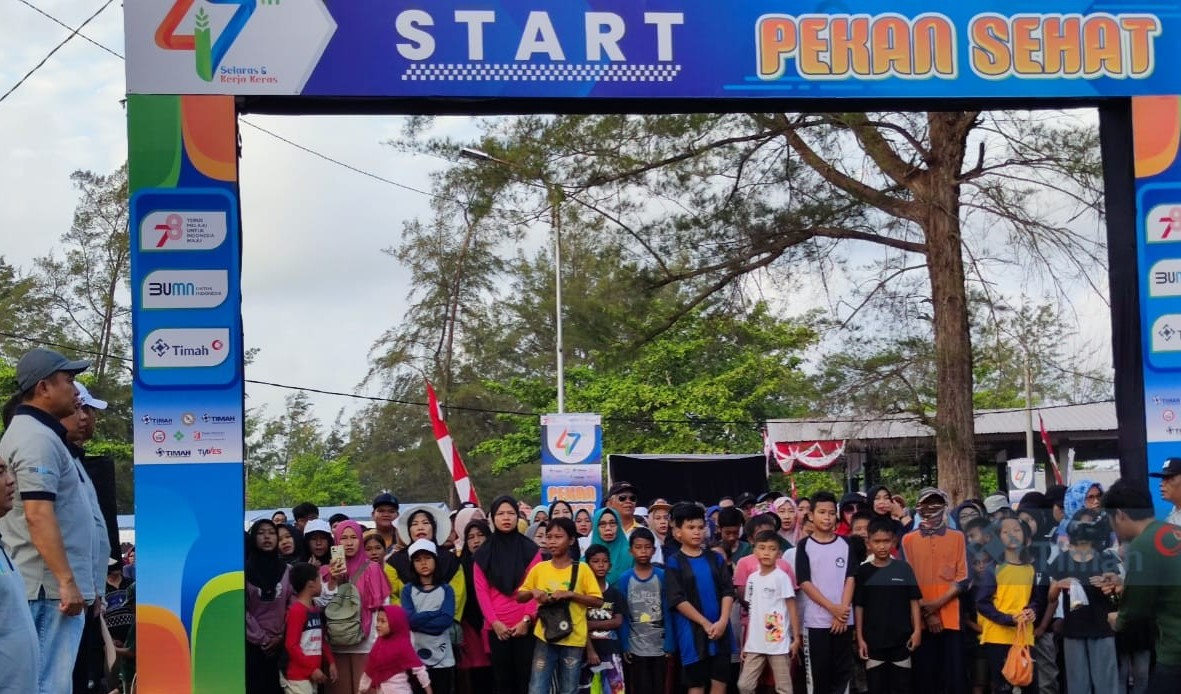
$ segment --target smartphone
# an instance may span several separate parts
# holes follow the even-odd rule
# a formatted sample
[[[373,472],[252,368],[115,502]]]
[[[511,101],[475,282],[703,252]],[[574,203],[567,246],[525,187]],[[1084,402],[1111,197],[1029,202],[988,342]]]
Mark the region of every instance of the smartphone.
[[[330,548],[331,562],[334,563],[345,564],[345,559],[344,548],[340,545],[335,545]]]

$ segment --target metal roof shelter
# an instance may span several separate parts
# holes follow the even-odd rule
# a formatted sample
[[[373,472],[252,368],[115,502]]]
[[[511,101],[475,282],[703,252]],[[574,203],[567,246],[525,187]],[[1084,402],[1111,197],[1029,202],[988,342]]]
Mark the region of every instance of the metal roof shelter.
[[[934,454],[934,431],[912,413],[874,417],[837,417],[829,419],[784,419],[767,421],[767,430],[770,440],[777,443],[824,441],[841,441],[846,443],[845,453],[838,465],[844,464],[855,474],[885,465],[917,464],[927,474],[933,474]],[[1074,448],[1076,461],[1118,458],[1118,426],[1115,403],[1109,401],[1074,405],[1034,408],[1035,458],[1044,462],[1046,455],[1040,439],[1037,417],[1041,416],[1052,444],[1062,460],[1065,449]],[[975,437],[978,465],[1003,465],[1007,460],[1025,456],[1026,409],[1000,409],[996,410],[978,410],[975,414]]]
[[[933,430],[913,414],[882,415],[876,418],[788,419],[767,421],[768,434],[774,442],[830,440],[875,441],[933,438]],[[1034,420],[1040,415],[1051,437],[1063,437],[1072,440],[1083,438],[1115,438],[1118,426],[1114,401],[1075,405],[1033,408]],[[982,437],[1006,437],[1019,434],[1023,437],[1026,429],[1026,409],[999,409],[995,410],[978,410],[975,414],[975,431],[978,441]]]

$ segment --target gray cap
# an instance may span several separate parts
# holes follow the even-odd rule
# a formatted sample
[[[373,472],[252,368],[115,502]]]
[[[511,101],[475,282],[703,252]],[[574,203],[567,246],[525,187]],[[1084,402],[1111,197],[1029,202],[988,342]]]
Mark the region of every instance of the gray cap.
[[[984,504],[986,511],[989,515],[996,513],[1006,508],[1011,508],[1011,504],[1007,495],[1002,493],[998,493],[984,498]]]
[[[949,501],[945,492],[935,487],[927,487],[920,490],[916,501],[921,504],[925,500],[933,496],[938,497],[945,505],[949,503]]]
[[[62,371],[76,374],[90,368],[90,362],[86,360],[71,361],[57,351],[40,347],[31,350],[21,357],[16,369],[16,378],[20,392],[24,393],[32,389],[40,381],[50,377],[57,372]]]

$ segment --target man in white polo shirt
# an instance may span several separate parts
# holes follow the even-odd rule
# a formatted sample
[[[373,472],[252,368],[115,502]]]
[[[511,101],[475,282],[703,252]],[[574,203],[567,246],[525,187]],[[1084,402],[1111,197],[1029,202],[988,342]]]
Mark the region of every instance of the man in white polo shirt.
[[[76,412],[78,405],[74,376],[89,367],[88,361],[72,361],[52,350],[37,347],[24,355],[17,364],[16,375],[20,403],[0,442],[0,455],[15,476],[17,494],[12,512],[0,519],[0,532],[13,563],[24,579],[26,597],[36,630],[39,653],[37,691],[41,694],[64,694],[72,689],[72,673],[84,625],[83,611],[100,595],[107,557],[98,555],[105,541],[98,538],[94,514],[96,493],[81,464],[67,448],[66,431],[60,420]]]

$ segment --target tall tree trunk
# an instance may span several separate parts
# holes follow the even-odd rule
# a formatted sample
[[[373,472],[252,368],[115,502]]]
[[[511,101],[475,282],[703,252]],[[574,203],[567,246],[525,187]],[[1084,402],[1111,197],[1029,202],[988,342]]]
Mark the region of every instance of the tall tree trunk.
[[[931,162],[916,190],[918,201],[923,206],[922,225],[926,241],[928,273],[931,287],[933,325],[937,381],[935,431],[938,477],[939,485],[957,502],[980,494],[974,447],[973,384],[972,358],[961,234],[959,174],[962,170],[967,138],[977,116],[976,112],[929,113]]]

